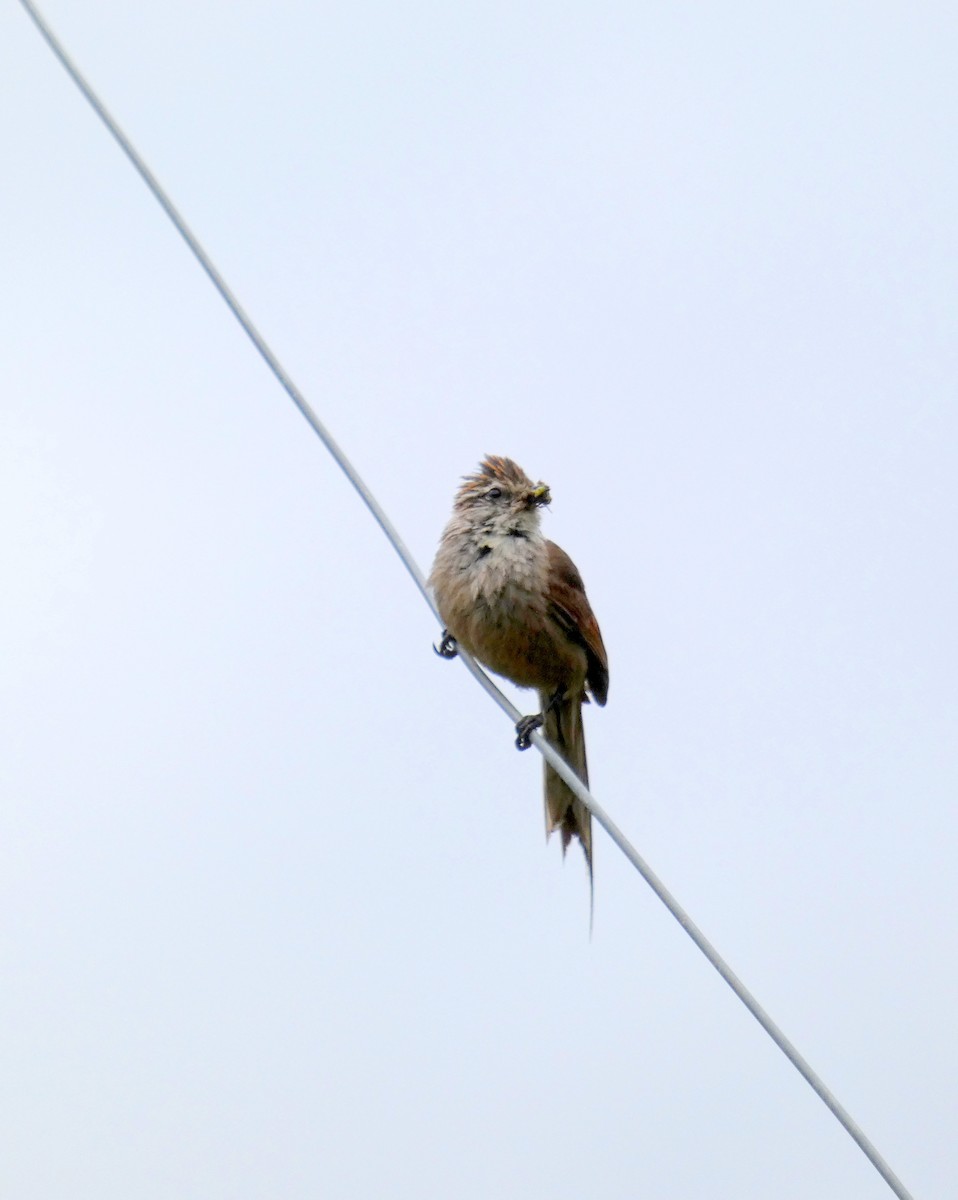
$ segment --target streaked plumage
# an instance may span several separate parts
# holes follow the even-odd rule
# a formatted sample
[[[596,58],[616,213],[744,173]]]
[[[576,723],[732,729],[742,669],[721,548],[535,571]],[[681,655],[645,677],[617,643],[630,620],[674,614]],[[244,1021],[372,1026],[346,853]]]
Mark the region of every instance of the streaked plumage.
[[[543,733],[587,784],[588,780],[581,706],[591,695],[600,706],[606,703],[609,679],[606,651],[580,576],[568,554],[541,534],[539,507],[551,500],[547,486],[535,483],[509,458],[488,456],[474,474],[465,477],[455,497],[453,513],[443,533],[429,581],[448,632],[483,665],[520,686],[536,688],[545,717]],[[559,776],[545,764],[545,800],[547,833],[560,829],[564,851],[574,835],[581,841],[592,877],[591,816]]]

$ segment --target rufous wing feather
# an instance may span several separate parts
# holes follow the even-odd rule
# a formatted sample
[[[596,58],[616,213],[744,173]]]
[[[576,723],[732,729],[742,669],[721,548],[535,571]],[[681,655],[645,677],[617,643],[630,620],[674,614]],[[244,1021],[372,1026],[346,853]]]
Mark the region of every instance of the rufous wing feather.
[[[578,642],[586,651],[588,663],[587,683],[598,705],[605,705],[608,693],[609,676],[607,655],[598,624],[590,606],[580,574],[569,556],[554,543],[550,541],[546,543],[549,555],[549,603],[552,616],[571,640]]]

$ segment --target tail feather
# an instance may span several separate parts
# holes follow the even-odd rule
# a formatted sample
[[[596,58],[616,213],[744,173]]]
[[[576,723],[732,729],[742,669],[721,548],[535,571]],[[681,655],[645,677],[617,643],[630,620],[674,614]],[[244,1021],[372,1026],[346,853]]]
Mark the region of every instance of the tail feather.
[[[564,855],[573,837],[577,837],[582,846],[588,867],[591,893],[593,885],[592,840],[591,814],[563,779],[546,762],[544,769],[545,814],[547,837],[556,829],[560,831]],[[542,732],[547,740],[562,756],[584,783],[588,786],[588,774],[581,706],[582,697],[566,698],[547,712]],[[544,710],[548,701],[548,695],[540,697]]]

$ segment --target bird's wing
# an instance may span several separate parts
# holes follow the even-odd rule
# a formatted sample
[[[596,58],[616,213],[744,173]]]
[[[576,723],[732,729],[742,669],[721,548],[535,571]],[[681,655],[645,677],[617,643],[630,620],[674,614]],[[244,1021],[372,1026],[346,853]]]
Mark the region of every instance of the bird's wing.
[[[582,645],[586,650],[588,662],[587,682],[597,703],[604,706],[607,698],[609,679],[607,655],[598,624],[590,606],[580,574],[569,556],[555,543],[547,541],[549,559],[549,601],[551,614],[570,639]]]

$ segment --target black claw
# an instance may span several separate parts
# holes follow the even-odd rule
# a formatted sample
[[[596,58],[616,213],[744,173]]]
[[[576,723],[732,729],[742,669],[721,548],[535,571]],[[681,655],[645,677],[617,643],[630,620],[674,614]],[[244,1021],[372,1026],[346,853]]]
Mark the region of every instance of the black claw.
[[[454,637],[449,634],[448,630],[444,630],[439,644],[433,646],[434,652],[441,657],[448,659],[456,658],[458,652],[457,645]]]
[[[530,739],[531,733],[541,727],[544,722],[542,714],[533,714],[523,717],[516,725],[516,746],[520,751],[528,749],[531,744]]]

